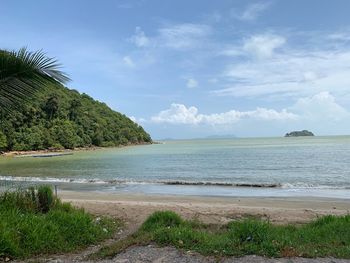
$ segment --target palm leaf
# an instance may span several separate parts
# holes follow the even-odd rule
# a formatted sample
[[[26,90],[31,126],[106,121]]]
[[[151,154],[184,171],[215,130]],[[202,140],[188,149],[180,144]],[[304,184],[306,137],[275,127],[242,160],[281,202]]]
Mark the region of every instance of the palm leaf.
[[[14,51],[0,50],[0,109],[6,110],[10,110],[19,105],[23,102],[28,101],[34,96],[37,91],[44,88],[49,84],[64,84],[70,80],[68,76],[60,70],[60,65],[56,59],[47,57],[43,51],[30,52],[25,48],[23,48],[18,51]]]

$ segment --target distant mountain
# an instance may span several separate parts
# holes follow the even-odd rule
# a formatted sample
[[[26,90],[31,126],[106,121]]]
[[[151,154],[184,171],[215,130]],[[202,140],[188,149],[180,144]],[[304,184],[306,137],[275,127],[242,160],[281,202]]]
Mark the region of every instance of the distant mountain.
[[[307,136],[313,136],[315,135],[311,132],[307,130],[303,130],[301,131],[293,131],[289,133],[286,133],[284,137],[292,137]]]
[[[227,134],[229,135],[212,135],[204,137],[200,137],[184,139],[180,139],[170,138],[170,137],[161,139],[158,141],[165,141],[182,140],[195,140],[212,139],[229,139],[236,138],[238,137],[232,134]]]
[[[77,91],[60,86],[49,86],[28,103],[19,107],[16,111],[10,113],[5,111],[0,112],[0,150],[4,151],[19,150],[31,150],[54,149],[97,146],[113,146],[148,143],[152,142],[150,135],[145,132],[143,128],[131,120],[126,116],[109,108],[106,104],[95,100],[86,94],[81,94]]]
[[[206,139],[228,139],[237,138],[237,136],[232,134],[228,134],[224,135],[211,135],[204,138]]]

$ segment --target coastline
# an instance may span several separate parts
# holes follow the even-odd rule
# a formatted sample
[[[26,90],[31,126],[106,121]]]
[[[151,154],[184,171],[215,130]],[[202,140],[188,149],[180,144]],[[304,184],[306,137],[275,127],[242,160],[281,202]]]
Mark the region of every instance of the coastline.
[[[121,148],[133,146],[145,145],[158,144],[157,142],[153,142],[149,143],[144,143],[132,144],[116,146],[108,147],[97,146],[87,147],[82,147],[71,149],[47,149],[39,150],[19,151],[9,151],[1,152],[0,150],[0,157],[6,157],[25,156],[30,157],[34,155],[38,155],[53,154],[58,153],[56,154],[67,153],[81,152],[90,151],[101,150],[106,149]]]
[[[332,198],[290,197],[265,197],[261,198],[249,197],[219,197],[197,196],[159,195],[152,195],[121,193],[115,194],[96,192],[93,194],[88,192],[66,191],[59,191],[58,196],[64,201],[70,202],[75,206],[83,208],[92,213],[98,215],[106,215],[121,218],[130,226],[139,226],[151,213],[161,210],[171,210],[188,219],[197,219],[205,223],[212,224],[224,224],[233,220],[251,216],[265,219],[277,224],[283,224],[294,223],[298,224],[305,223],[318,217],[324,215],[345,215],[350,213],[350,204],[348,200]]]
[[[30,157],[34,155],[38,155],[55,154],[70,153],[86,151],[92,151],[102,149],[105,147],[83,147],[85,148],[65,149],[48,149],[40,150],[20,151],[12,151],[2,152],[0,153],[0,157],[15,157],[19,156],[24,157]]]

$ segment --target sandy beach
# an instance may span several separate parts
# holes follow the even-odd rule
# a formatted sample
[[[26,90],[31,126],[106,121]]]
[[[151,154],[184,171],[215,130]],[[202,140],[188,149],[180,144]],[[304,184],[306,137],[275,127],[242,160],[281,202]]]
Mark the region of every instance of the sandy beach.
[[[133,228],[138,226],[153,212],[159,210],[171,210],[176,212],[185,218],[190,219],[198,219],[204,223],[215,224],[223,224],[232,220],[250,216],[254,216],[270,220],[273,223],[281,224],[294,223],[304,223],[323,215],[331,214],[338,215],[348,214],[350,211],[350,200],[322,198],[243,198],[234,197],[227,198],[192,196],[158,195],[128,194],[111,194],[95,192],[84,192],[60,191],[58,194],[60,198],[97,215],[106,215],[116,217],[125,221],[127,226]]]

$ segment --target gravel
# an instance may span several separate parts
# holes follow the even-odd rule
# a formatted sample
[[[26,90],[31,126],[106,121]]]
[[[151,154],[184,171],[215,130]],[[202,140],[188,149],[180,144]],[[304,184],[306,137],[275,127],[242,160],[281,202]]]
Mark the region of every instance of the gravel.
[[[314,259],[302,258],[283,258],[273,259],[256,256],[246,256],[239,258],[233,258],[217,259],[214,257],[206,257],[189,251],[185,252],[171,247],[158,247],[154,245],[150,245],[148,246],[136,246],[128,248],[127,250],[119,254],[115,258],[108,260],[102,260],[97,262],[106,263],[146,263],[150,262],[159,263],[209,263],[213,262],[232,263],[299,263],[350,263],[350,260],[329,258],[318,258]],[[86,261],[83,263],[93,263],[90,261]]]

